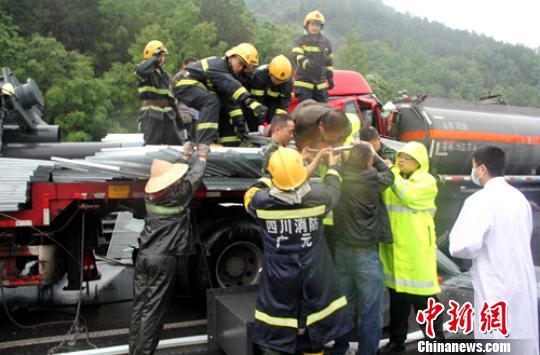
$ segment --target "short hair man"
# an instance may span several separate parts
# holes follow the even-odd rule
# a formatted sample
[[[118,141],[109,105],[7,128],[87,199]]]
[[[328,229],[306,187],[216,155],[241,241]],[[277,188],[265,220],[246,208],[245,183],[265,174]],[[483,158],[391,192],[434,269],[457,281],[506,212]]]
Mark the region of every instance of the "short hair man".
[[[532,231],[532,217],[531,206],[522,193],[504,180],[505,152],[493,145],[478,149],[473,153],[471,177],[473,182],[483,188],[467,198],[456,222],[450,234],[450,252],[453,256],[472,260],[472,278],[475,295],[474,299],[475,315],[479,318],[475,321],[474,335],[476,339],[526,339],[512,344],[512,352],[523,354],[539,354],[538,339],[537,286],[530,244]],[[484,304],[491,306],[501,301],[507,306],[507,335],[497,331],[485,333],[479,329],[480,313]]]
[[[267,172],[267,168],[269,159],[272,154],[280,147],[287,147],[291,141],[294,137],[294,132],[295,122],[289,115],[285,114],[279,114],[274,116],[271,123],[271,143],[266,146],[262,149],[263,159],[263,163],[262,167],[263,175]]]
[[[372,145],[377,153],[383,160],[388,161],[392,163],[396,163],[395,162],[396,151],[382,143],[378,132],[373,126],[369,126],[364,128],[360,130],[360,140],[368,142]]]

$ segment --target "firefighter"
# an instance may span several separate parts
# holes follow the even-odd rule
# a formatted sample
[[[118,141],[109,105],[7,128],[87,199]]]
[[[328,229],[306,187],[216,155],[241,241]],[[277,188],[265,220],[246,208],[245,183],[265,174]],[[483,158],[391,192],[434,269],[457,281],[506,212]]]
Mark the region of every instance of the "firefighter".
[[[135,73],[138,80],[138,93],[142,103],[137,119],[140,131],[142,131],[145,144],[160,144],[179,145],[183,143],[180,137],[180,133],[183,129],[181,121],[178,117],[174,99],[169,88],[169,74],[162,68],[165,58],[168,53],[167,49],[161,41],[153,40],[146,44],[143,54],[144,60],[136,66]]]
[[[322,354],[323,345],[327,342],[349,332],[352,327],[352,319],[347,307],[347,300],[339,290],[335,270],[324,237],[322,218],[329,209],[333,208],[339,199],[340,177],[335,167],[337,156],[329,154],[330,168],[322,183],[308,181],[308,174],[301,155],[296,150],[289,148],[279,148],[270,158],[268,169],[272,179],[266,179],[266,187],[252,187],[245,193],[244,204],[249,214],[257,219],[263,238],[265,264],[262,272],[252,332],[252,340],[262,348],[264,354],[294,353],[300,351]]]
[[[321,12],[317,11],[312,11],[305,16],[304,23],[305,33],[295,40],[292,52],[296,63],[297,70],[294,85],[295,95],[298,99],[298,103],[310,98],[320,102],[327,102],[327,88],[331,90],[334,86],[333,75],[333,54],[331,45],[328,39],[321,32],[325,24],[325,19]]]
[[[209,150],[207,145],[198,145],[198,159],[189,170],[187,163],[193,150],[190,141],[184,145],[184,154],[182,163],[172,164],[166,161],[155,159],[152,164],[150,178],[145,187],[146,217],[144,227],[139,239],[139,252],[135,263],[134,276],[134,296],[129,339],[129,351],[131,355],[153,354],[159,341],[159,337],[170,302],[178,262],[178,258],[194,253],[194,244],[191,236],[188,212],[190,202],[202,180]]]
[[[388,211],[394,244],[379,244],[379,250],[384,272],[385,285],[389,288],[390,298],[390,307],[389,342],[379,353],[400,354],[405,352],[404,343],[407,337],[408,321],[411,308],[416,312],[427,308],[428,298],[433,297],[438,301],[436,295],[441,291],[438,283],[436,253],[437,247],[434,220],[437,185],[435,178],[429,172],[429,163],[427,150],[423,144],[416,142],[410,142],[397,152],[397,166],[392,167],[394,178],[392,185],[383,192],[383,199]],[[443,317],[438,317],[433,323],[436,340],[444,339],[443,326]],[[425,334],[425,327],[421,327]]]
[[[253,97],[268,108],[268,112],[266,117],[261,117],[259,121],[252,118],[250,112],[246,112],[247,119],[250,131],[258,131],[262,134],[266,133],[261,128],[261,126],[265,127],[271,122],[273,117],[278,114],[287,114],[291,102],[293,86],[292,73],[292,66],[288,58],[283,55],[280,55],[273,58],[269,64],[258,67],[252,75],[249,81],[248,86]]]
[[[238,80],[253,70],[253,65],[258,64],[258,52],[252,44],[242,43],[228,50],[224,57],[210,57],[202,59],[188,66],[184,77],[176,83],[174,94],[179,101],[199,111],[199,117],[195,129],[195,143],[203,143],[208,144],[216,142],[218,137],[218,127],[224,122],[219,122],[220,109],[222,106],[227,107],[230,119],[236,130],[235,134],[240,138],[245,138],[249,132],[240,107],[242,105],[252,110],[256,117],[265,116],[267,108],[253,99],[248,91]]]

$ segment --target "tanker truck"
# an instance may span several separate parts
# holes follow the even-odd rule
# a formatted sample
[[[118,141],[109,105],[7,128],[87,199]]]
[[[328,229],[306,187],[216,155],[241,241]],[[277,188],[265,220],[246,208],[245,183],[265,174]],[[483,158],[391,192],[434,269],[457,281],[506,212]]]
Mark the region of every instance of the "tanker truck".
[[[4,288],[35,285],[42,287],[61,281],[67,270],[68,289],[77,288],[82,281],[90,282],[100,277],[93,255],[98,242],[107,234],[101,222],[117,211],[129,211],[137,218],[144,218],[144,185],[153,156],[173,161],[181,156],[181,148],[164,146],[142,147],[142,138],[138,143],[119,141],[76,143],[61,142],[58,127],[46,124],[41,118],[44,102],[37,85],[30,79],[24,84],[19,83],[11,71],[5,67],[0,78],[1,93],[0,132],[0,281]],[[381,113],[382,105],[360,73],[336,70],[334,76],[335,86],[329,93],[329,104],[360,117],[363,127],[371,125],[378,129],[385,142],[396,147],[411,139],[421,141],[428,147],[432,172],[439,180],[436,221],[440,244],[444,250],[446,233],[451,227],[465,198],[477,190],[469,178],[472,151],[484,145],[496,144],[508,153],[508,180],[522,190],[533,205],[540,204],[540,177],[538,173],[540,158],[540,109],[475,103],[423,97],[398,100],[393,115],[385,117]],[[179,280],[182,288],[191,293],[198,293],[208,287],[244,286],[257,283],[262,262],[262,245],[256,223],[246,214],[242,205],[244,192],[260,175],[261,156],[259,148],[218,148],[209,155],[209,168],[192,206],[194,230],[198,244],[197,254],[186,260],[179,267]],[[38,267],[22,272],[33,261]],[[84,264],[84,272],[81,279],[79,264]],[[93,174],[94,169],[111,175]]]

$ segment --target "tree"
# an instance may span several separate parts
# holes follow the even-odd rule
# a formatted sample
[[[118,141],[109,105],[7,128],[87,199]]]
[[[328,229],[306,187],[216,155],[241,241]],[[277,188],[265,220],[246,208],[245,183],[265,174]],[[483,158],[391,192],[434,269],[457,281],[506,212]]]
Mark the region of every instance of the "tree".
[[[351,31],[347,33],[344,44],[340,46],[337,51],[336,58],[336,65],[338,68],[358,71],[358,72],[363,73],[367,73],[369,69],[368,68],[366,57],[366,53],[365,49],[360,42],[356,33]]]

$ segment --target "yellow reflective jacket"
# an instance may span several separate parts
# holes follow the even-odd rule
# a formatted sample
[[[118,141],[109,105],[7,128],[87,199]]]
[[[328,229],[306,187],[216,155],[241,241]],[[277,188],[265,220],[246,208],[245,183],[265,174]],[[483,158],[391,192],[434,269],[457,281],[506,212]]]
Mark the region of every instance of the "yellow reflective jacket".
[[[395,178],[394,183],[383,192],[383,199],[389,212],[390,222],[394,240],[394,244],[380,244],[380,254],[383,265],[385,280],[385,284],[399,292],[420,295],[433,295],[440,292],[437,274],[436,251],[436,237],[434,224],[435,200],[437,193],[437,187],[435,179],[429,172],[429,162],[426,147],[420,143],[410,141],[396,154],[405,153],[413,157],[419,162],[420,166],[408,179],[402,177],[397,166],[392,168]]]

